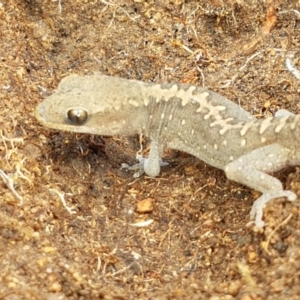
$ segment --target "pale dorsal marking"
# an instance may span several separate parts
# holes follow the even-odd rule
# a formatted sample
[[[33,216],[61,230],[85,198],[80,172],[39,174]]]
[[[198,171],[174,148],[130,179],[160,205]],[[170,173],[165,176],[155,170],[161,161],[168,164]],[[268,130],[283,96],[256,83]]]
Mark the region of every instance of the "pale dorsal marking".
[[[163,100],[167,102],[172,98],[176,98],[181,100],[181,104],[183,107],[192,102],[201,104],[199,105],[201,106],[209,108],[207,109],[215,107],[209,103],[206,98],[209,96],[209,93],[205,91],[197,94],[194,94],[197,87],[195,86],[189,86],[186,90],[182,89],[178,84],[174,84],[169,88],[162,88],[161,84],[156,84],[151,86],[147,86],[147,88],[142,88],[141,91],[143,99],[144,105],[147,106],[149,105],[150,99],[155,99],[156,103],[158,103]],[[227,109],[223,105],[223,110]]]
[[[236,124],[224,124],[222,129],[219,132],[220,135],[223,135],[227,132],[226,131],[233,129],[238,129],[242,128],[243,124],[244,123],[240,122]]]
[[[257,120],[256,119],[251,121],[250,121],[246,123],[245,123],[240,132],[240,135],[243,136],[247,133],[247,132],[254,124]]]
[[[291,130],[294,130],[296,126],[298,121],[296,121],[294,120],[290,125]]]
[[[210,106],[209,108],[208,106],[209,112],[210,113],[207,113],[204,117],[204,119],[208,119],[213,116],[215,117],[220,115],[219,112],[222,111],[223,111],[227,108],[224,106]],[[198,112],[199,108],[197,111]]]
[[[196,111],[198,113],[204,109],[209,111],[203,116],[205,120],[210,119],[208,118],[213,117],[217,120],[223,120],[222,115],[221,117],[220,112],[226,110],[226,106],[220,105],[215,106],[208,100],[209,92],[205,91],[197,94],[195,92],[197,88],[194,86],[190,86],[185,90],[180,88],[177,84],[173,84],[170,88],[162,88],[160,84],[156,84],[145,89],[141,89],[142,94],[145,106],[149,105],[149,99],[155,99],[157,104],[158,103],[163,100],[167,102],[172,98],[181,99],[181,104],[183,107],[190,103],[195,103],[200,105]],[[225,125],[229,121],[225,121],[222,123],[220,123],[220,126]],[[170,120],[174,117],[170,114],[169,118]]]
[[[147,95],[143,92],[147,89],[142,88],[140,89],[144,105],[145,106],[147,107],[149,105],[150,101],[150,97],[147,96],[149,95]]]
[[[194,97],[193,93],[196,89],[196,87],[195,86],[191,86],[185,91],[181,89],[178,93],[178,98],[183,100],[182,101],[181,103],[183,107],[184,106],[188,104],[195,96]],[[200,95],[200,98],[204,96],[205,97],[209,96],[207,92],[197,95],[196,97],[199,97]],[[203,95],[204,94],[206,95]],[[177,95],[176,96],[177,98]]]
[[[271,125],[271,121],[272,122],[274,118],[272,117],[268,117],[266,118],[262,121],[260,125],[259,134],[263,134]]]
[[[293,117],[293,121],[290,126],[290,127],[293,131],[299,123],[300,119],[299,121],[300,117],[300,115],[296,115]]]
[[[210,127],[213,127],[219,125],[221,127],[225,127],[223,126],[228,125],[227,123],[235,119],[232,117],[225,119],[220,119],[213,121],[215,122],[210,123]]]
[[[134,107],[138,107],[139,105],[140,104],[136,101],[131,99],[129,99],[128,103],[134,106]]]
[[[208,109],[209,111],[204,117],[205,120],[209,119],[212,116],[218,119],[223,118],[220,116],[220,112],[226,110],[226,106],[217,105],[217,106],[212,105],[212,104],[207,98],[209,95],[208,91],[203,93],[196,96],[198,97],[194,97],[193,100],[196,100],[199,105],[199,108],[195,111],[198,113],[202,111],[202,109]]]
[[[300,118],[300,115],[295,115],[293,118],[291,123],[290,126],[290,127],[293,131],[299,123],[300,119],[299,121]]]
[[[282,117],[277,120],[279,120],[279,124],[277,125],[275,129],[275,133],[278,133],[285,127],[286,123],[286,122],[290,116],[284,116],[286,117]]]

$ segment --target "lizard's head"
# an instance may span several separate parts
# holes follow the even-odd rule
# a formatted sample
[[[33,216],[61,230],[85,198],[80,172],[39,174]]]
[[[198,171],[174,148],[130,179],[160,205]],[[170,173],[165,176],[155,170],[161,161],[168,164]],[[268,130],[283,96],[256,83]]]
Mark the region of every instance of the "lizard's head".
[[[128,87],[128,81],[113,77],[101,75],[85,76],[72,75],[63,79],[59,85],[57,91],[38,105],[35,115],[39,122],[45,126],[54,129],[85,133],[105,135],[122,134],[127,134],[133,131],[131,127],[134,120],[130,117],[130,112],[139,109],[141,105],[138,103],[139,95],[139,90],[138,83],[133,88],[131,83]]]

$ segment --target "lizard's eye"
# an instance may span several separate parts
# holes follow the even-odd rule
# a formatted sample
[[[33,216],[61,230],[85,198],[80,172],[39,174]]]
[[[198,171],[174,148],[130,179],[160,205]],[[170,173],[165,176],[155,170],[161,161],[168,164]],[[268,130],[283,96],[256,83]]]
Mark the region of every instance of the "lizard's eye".
[[[67,112],[67,117],[70,122],[75,125],[82,125],[87,120],[88,116],[88,112],[82,109],[72,109]]]

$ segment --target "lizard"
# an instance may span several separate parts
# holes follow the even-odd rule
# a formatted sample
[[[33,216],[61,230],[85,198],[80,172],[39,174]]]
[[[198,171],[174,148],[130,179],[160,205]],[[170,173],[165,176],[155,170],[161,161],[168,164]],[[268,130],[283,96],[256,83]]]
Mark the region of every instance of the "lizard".
[[[124,135],[143,134],[151,139],[148,159],[141,158],[139,166],[148,176],[155,177],[159,175],[163,150],[166,147],[186,152],[198,158],[206,163],[224,171],[227,178],[256,190],[263,194],[254,201],[250,214],[250,219],[254,221],[256,226],[260,228],[264,227],[263,214],[263,208],[266,203],[276,198],[285,197],[291,202],[297,199],[295,192],[284,190],[281,181],[269,174],[288,166],[300,165],[300,115],[296,115],[284,110],[280,111],[274,116],[258,119],[235,103],[217,93],[205,88],[192,85],[171,83],[165,84],[151,83],[98,74],[82,76],[73,74],[66,77],[60,82],[56,91],[37,106],[35,113],[37,120],[43,125],[53,129],[100,135]]]

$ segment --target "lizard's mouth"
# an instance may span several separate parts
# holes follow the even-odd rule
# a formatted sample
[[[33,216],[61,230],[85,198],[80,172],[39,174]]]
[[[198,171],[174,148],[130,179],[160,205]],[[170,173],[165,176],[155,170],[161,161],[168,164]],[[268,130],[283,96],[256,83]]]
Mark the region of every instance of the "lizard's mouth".
[[[41,124],[46,125],[47,122],[46,121],[43,116],[44,116],[45,106],[43,102],[39,104],[38,105],[35,110],[35,117]]]
[[[80,126],[76,126],[67,121],[67,117],[63,116],[62,114],[58,114],[57,112],[44,102],[42,102],[36,107],[35,112],[35,116],[39,123],[46,127],[59,130],[73,131],[77,131],[76,127],[80,128]]]

